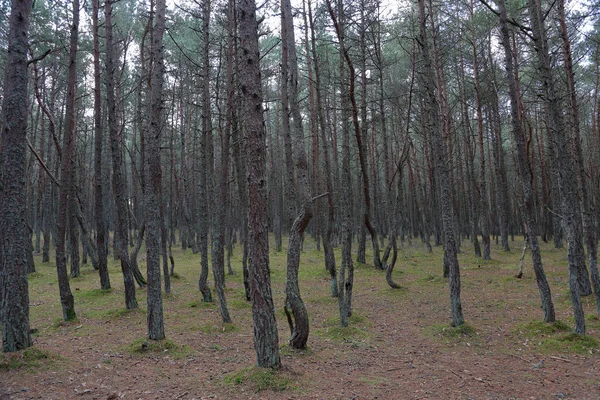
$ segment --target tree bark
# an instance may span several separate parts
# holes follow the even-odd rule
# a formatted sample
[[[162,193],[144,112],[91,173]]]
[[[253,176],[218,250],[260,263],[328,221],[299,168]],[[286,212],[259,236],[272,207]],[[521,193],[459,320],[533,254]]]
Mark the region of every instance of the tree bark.
[[[221,129],[221,163],[219,172],[221,176],[218,182],[218,200],[214,206],[215,210],[214,227],[212,237],[212,266],[215,283],[215,289],[219,301],[218,305],[223,323],[230,323],[231,319],[227,306],[224,289],[225,277],[225,265],[224,254],[225,238],[227,227],[227,216],[229,169],[229,142],[233,112],[234,83],[233,79],[234,47],[233,42],[235,38],[233,31],[229,31],[228,38],[227,63],[227,111],[228,115],[225,129]],[[210,80],[209,71],[210,71],[208,41],[206,41],[204,66],[205,74],[203,91],[204,101],[204,107],[210,107],[209,84]],[[210,13],[210,0],[206,0],[204,3],[203,14],[204,28],[208,33]],[[233,0],[230,0],[228,6],[228,19],[234,19]],[[232,28],[232,23],[227,25]],[[205,110],[209,117],[208,110]]]
[[[32,346],[29,321],[29,298],[27,272],[27,247],[25,242],[29,235],[25,235],[25,205],[23,201],[25,194],[25,176],[27,117],[28,106],[27,89],[28,78],[27,66],[28,33],[32,0],[12,0],[8,37],[8,51],[4,74],[2,112],[2,126],[0,145],[1,162],[0,168],[0,317],[2,332],[2,351],[13,352]]]
[[[75,205],[75,145],[76,125],[75,116],[77,77],[77,58],[79,15],[79,0],[72,0],[73,22],[71,26],[70,39],[69,64],[67,82],[66,110],[65,114],[63,143],[62,147],[60,200],[58,206],[56,246],[56,262],[59,290],[64,320],[68,321],[76,318],[73,295],[70,288],[67,272],[65,248],[66,247],[67,225],[71,221],[72,209]],[[71,237],[74,236],[73,224],[71,224]]]
[[[124,280],[126,309],[132,309],[137,308],[134,280],[129,259],[128,248],[128,228],[127,219],[128,213],[124,171],[123,146],[123,132],[117,127],[117,107],[115,95],[115,62],[112,19],[112,0],[106,0],[105,7],[106,66],[106,97],[108,112],[108,123],[111,145],[113,174],[112,179],[112,184],[116,214],[115,223],[115,232],[116,242],[115,253],[119,257]]]
[[[147,292],[147,318],[148,338],[154,340],[164,339],[164,332],[160,261],[162,244],[161,239],[161,232],[163,225],[161,217],[162,187],[162,173],[160,149],[160,141],[164,126],[162,114],[163,105],[164,57],[163,37],[165,30],[165,0],[156,0],[156,9],[152,10],[155,2],[151,1],[150,14],[154,24],[151,34],[149,92],[149,125],[145,137],[144,171],[146,175],[145,190],[146,252],[148,285]]]
[[[597,216],[591,211],[591,207],[588,184],[587,184],[582,152],[580,135],[579,112],[573,67],[570,41],[566,24],[565,9],[565,0],[559,0],[558,3],[560,34],[563,42],[563,57],[567,78],[567,86],[569,94],[569,99],[571,115],[571,136],[570,140],[573,148],[573,159],[576,167],[575,171],[579,184],[581,199],[583,230],[595,296],[598,316],[600,314],[600,275],[598,269],[598,242],[595,229],[595,218],[597,221]]]
[[[436,171],[439,181],[439,195],[444,235],[444,263],[448,268],[450,284],[450,294],[452,325],[457,326],[464,324],[460,294],[461,290],[460,281],[460,272],[454,235],[454,220],[451,200],[450,175],[448,168],[448,158],[446,146],[442,137],[441,120],[439,114],[439,107],[436,95],[435,78],[429,50],[426,27],[427,23],[427,17],[425,9],[425,0],[419,0],[420,31],[419,42],[422,51],[423,65],[422,82],[426,98],[427,110],[430,115],[431,133],[435,154]]]
[[[550,287],[547,281],[542,262],[539,246],[531,183],[532,179],[531,166],[528,160],[525,144],[525,140],[521,123],[517,92],[517,83],[513,61],[513,52],[511,47],[507,19],[507,15],[504,0],[499,0],[501,37],[505,55],[505,67],[508,81],[511,110],[511,117],[513,138],[515,142],[521,183],[523,187],[524,218],[527,238],[531,252],[533,267],[541,299],[542,307],[544,314],[544,321],[549,323],[555,321],[555,314]]]
[[[313,210],[308,179],[308,164],[305,150],[303,126],[298,101],[298,67],[291,4],[289,0],[281,0],[282,60],[282,83],[287,82],[282,86],[283,120],[289,124],[289,114],[285,113],[289,101],[293,123],[295,146],[295,171],[297,187],[297,198],[300,204],[300,212],[296,217],[290,230],[287,257],[286,299],[285,308],[291,332],[290,347],[300,349],[305,349],[309,334],[309,324],[308,313],[300,294],[298,275],[300,264],[300,252],[304,232],[313,215]],[[291,309],[291,316],[288,308]]]
[[[240,0],[237,4],[237,11],[240,42],[239,62],[244,124],[243,125],[243,134],[246,139],[248,193],[249,194],[248,231],[249,286],[252,305],[254,332],[254,344],[258,367],[278,369],[281,364],[278,343],[278,335],[270,281],[268,232],[267,225],[268,218],[266,188],[266,153],[265,130],[263,119],[261,77],[259,61],[258,30],[258,23],[256,19],[256,5],[254,0]]]

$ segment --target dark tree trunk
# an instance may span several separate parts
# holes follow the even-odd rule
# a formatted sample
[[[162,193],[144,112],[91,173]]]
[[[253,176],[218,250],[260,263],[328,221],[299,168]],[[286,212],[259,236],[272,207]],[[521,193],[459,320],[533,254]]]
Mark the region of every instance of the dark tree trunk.
[[[265,130],[263,118],[261,79],[259,60],[258,31],[258,23],[256,19],[256,6],[254,0],[240,0],[236,9],[239,20],[239,33],[241,50],[239,59],[243,117],[243,135],[246,139],[249,218],[248,217],[249,281],[250,295],[252,302],[254,333],[254,345],[257,357],[257,366],[278,369],[281,364],[278,343],[278,335],[270,281],[268,232],[267,225],[268,218],[266,188],[266,153]]]
[[[598,242],[595,229],[595,221],[598,217],[591,209],[589,192],[584,165],[581,145],[579,119],[579,109],[576,90],[570,41],[565,19],[565,0],[559,0],[558,3],[560,30],[563,46],[564,61],[567,78],[571,116],[571,143],[573,143],[573,159],[576,167],[575,172],[578,178],[581,200],[583,229],[594,290],[598,315],[600,315],[600,275],[598,269]]]
[[[528,161],[520,117],[517,92],[517,82],[514,70],[513,57],[508,28],[506,10],[504,0],[499,0],[501,32],[502,43],[504,50],[511,108],[511,117],[513,138],[515,142],[521,183],[523,188],[524,218],[527,238],[532,255],[533,266],[540,295],[545,322],[555,322],[555,313],[550,290],[543,267],[538,241],[532,190],[531,185],[531,167]]]
[[[544,99],[548,108],[548,129],[555,146],[556,163],[559,173],[559,183],[561,198],[563,226],[566,234],[568,249],[569,279],[573,306],[575,317],[575,333],[585,335],[585,318],[580,296],[591,294],[591,287],[585,262],[579,201],[577,197],[578,193],[578,185],[577,178],[574,174],[574,164],[570,157],[568,136],[553,74],[551,69],[549,51],[540,0],[528,0],[528,6],[533,36],[534,46],[537,56],[540,78],[543,88]]]
[[[230,31],[228,35],[227,68],[227,111],[228,115],[225,129],[221,131],[221,163],[219,171],[221,176],[220,182],[215,179],[218,184],[218,200],[214,206],[214,215],[212,239],[212,267],[215,284],[215,289],[219,302],[218,304],[223,323],[231,323],[231,318],[228,310],[224,288],[225,284],[225,269],[224,250],[227,225],[227,216],[229,169],[229,142],[233,112],[234,83],[233,79],[234,47],[233,43],[235,39],[234,32]],[[203,94],[205,119],[211,118],[209,111],[210,105],[209,82],[210,61],[209,56],[208,41],[206,41],[204,52],[204,69],[206,74],[203,84]],[[210,0],[204,1],[203,16],[204,28],[208,33],[210,13]],[[233,4],[231,0],[228,5],[228,17],[231,21],[234,17]],[[232,23],[227,25],[232,28]],[[207,32],[205,37],[209,38]]]
[[[66,111],[65,115],[61,165],[61,178],[60,197],[58,207],[56,247],[56,264],[58,276],[58,282],[64,321],[76,319],[73,296],[69,284],[67,272],[65,248],[68,224],[71,220],[72,209],[75,205],[75,145],[76,125],[75,116],[77,77],[77,57],[79,14],[79,0],[74,0],[72,4],[73,22],[71,27],[69,61],[67,84]],[[74,232],[70,233],[73,238]],[[73,231],[73,224],[70,224]],[[78,246],[77,241],[74,246]]]
[[[319,61],[317,55],[317,51],[315,31],[310,0],[308,0],[308,9],[311,37],[311,50],[314,62],[317,109],[323,153],[327,194],[327,215],[326,230],[324,235],[322,235],[325,266],[330,275],[330,284],[332,296],[337,298],[338,294],[338,284],[337,279],[335,255],[333,251],[332,240],[333,227],[335,222],[334,191],[332,180],[331,163],[329,153],[329,142],[327,139],[327,133],[326,120],[323,113],[322,88]]]
[[[450,177],[448,166],[448,157],[446,148],[443,138],[440,124],[439,107],[436,96],[435,79],[432,62],[430,58],[426,27],[427,16],[425,10],[425,0],[419,0],[420,30],[420,37],[419,41],[421,46],[423,62],[422,84],[425,91],[427,110],[430,115],[430,128],[435,153],[436,171],[439,181],[439,199],[442,213],[441,217],[444,231],[444,263],[448,268],[450,284],[450,293],[452,325],[459,326],[464,323],[460,295],[460,273],[454,236],[454,220],[451,200]]]
[[[340,76],[342,104],[342,146],[341,197],[340,207],[341,221],[342,262],[338,274],[338,303],[340,315],[340,324],[343,328],[348,326],[348,319],[351,315],[352,311],[353,278],[354,270],[352,259],[352,210],[351,199],[352,195],[351,188],[350,153],[350,136],[348,118],[350,112],[350,95],[352,89],[346,88],[345,65],[349,59],[345,45],[345,37],[344,28],[345,18],[342,0],[337,3],[337,16],[329,0],[327,4],[329,14],[334,25],[340,48]],[[349,85],[354,85],[351,79]]]
[[[160,141],[163,130],[163,121],[162,114],[163,104],[164,58],[163,36],[165,31],[165,0],[156,0],[156,11],[153,10],[154,2],[150,5],[150,12],[154,25],[151,33],[149,92],[149,125],[144,138],[145,142],[144,164],[145,182],[145,201],[147,272],[148,279],[147,298],[147,318],[148,338],[154,340],[165,339],[162,301],[160,259],[162,246],[161,241],[161,232],[163,225],[161,217],[162,187],[162,173],[160,149]]]
[[[106,62],[106,96],[108,112],[108,121],[111,145],[113,173],[112,182],[116,216],[115,221],[115,252],[120,260],[124,280],[126,309],[137,308],[134,279],[129,259],[128,248],[128,227],[127,222],[128,214],[123,152],[123,132],[117,127],[117,106],[115,96],[115,61],[112,22],[112,0],[106,0],[105,5]]]
[[[98,258],[98,267],[101,289],[106,290],[111,288],[110,279],[108,271],[107,263],[104,208],[102,155],[103,145],[102,107],[101,100],[101,80],[100,57],[99,28],[99,0],[93,0],[92,20],[93,28],[93,39],[94,51],[93,55],[94,75],[94,144],[95,148],[94,153],[94,210],[96,226],[96,243]]]
[[[1,162],[0,169],[0,314],[2,333],[2,348],[4,352],[13,352],[32,346],[29,322],[29,300],[27,272],[27,250],[24,220],[25,220],[25,159],[28,103],[27,96],[27,63],[28,33],[32,0],[12,0],[8,37],[8,53],[4,73],[2,112],[2,126],[0,145]]]
[[[300,349],[305,349],[309,334],[309,324],[308,313],[301,297],[298,281],[298,273],[300,265],[300,253],[304,232],[313,215],[312,201],[310,198],[308,176],[308,166],[304,141],[304,134],[298,100],[298,67],[291,4],[289,0],[281,0],[282,45],[282,83],[287,82],[282,86],[283,118],[289,125],[289,115],[284,114],[289,101],[293,122],[294,138],[296,142],[295,151],[295,167],[297,187],[297,197],[300,204],[300,212],[296,217],[290,230],[287,258],[286,301],[285,308],[291,332],[290,347]],[[291,308],[291,315],[287,308]]]

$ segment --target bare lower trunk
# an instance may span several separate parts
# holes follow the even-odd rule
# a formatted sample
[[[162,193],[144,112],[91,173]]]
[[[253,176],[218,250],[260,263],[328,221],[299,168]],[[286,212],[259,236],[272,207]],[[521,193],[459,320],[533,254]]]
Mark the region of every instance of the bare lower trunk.
[[[266,187],[266,137],[263,122],[262,91],[259,61],[258,28],[256,17],[256,5],[254,0],[240,0],[237,4],[240,44],[239,60],[242,101],[243,135],[246,139],[247,161],[248,201],[249,206],[248,219],[248,253],[249,286],[252,308],[254,332],[254,344],[258,367],[278,369],[281,365],[278,343],[278,335],[271,289],[269,259],[269,251],[267,223],[268,219]]]
[[[439,107],[435,91],[435,80],[432,63],[430,58],[426,27],[427,16],[425,10],[425,0],[419,0],[420,28],[420,42],[423,60],[423,67],[422,82],[430,115],[431,133],[435,157],[436,174],[439,180],[439,197],[442,214],[442,219],[444,235],[444,264],[448,266],[450,289],[451,317],[453,326],[459,326],[464,324],[460,294],[461,294],[460,272],[454,235],[454,220],[451,199],[450,176],[448,168],[448,161],[447,150],[443,138],[440,124]]]
[[[502,45],[504,49],[511,110],[511,117],[513,138],[515,142],[521,183],[523,187],[524,218],[526,226],[527,241],[531,250],[533,266],[540,295],[545,322],[555,322],[555,313],[550,288],[543,268],[537,236],[537,228],[533,203],[533,195],[531,185],[531,168],[527,156],[524,137],[520,120],[517,90],[517,83],[514,70],[513,53],[510,42],[505,5],[504,0],[499,0]]]
[[[0,319],[2,331],[2,350],[7,353],[24,349],[32,345],[29,321],[29,295],[27,273],[27,252],[25,228],[25,205],[23,201],[25,194],[25,157],[27,125],[27,79],[27,55],[29,20],[32,4],[32,0],[12,1],[8,39],[8,50],[4,73],[4,79],[2,109],[2,127],[0,145],[0,189]]]

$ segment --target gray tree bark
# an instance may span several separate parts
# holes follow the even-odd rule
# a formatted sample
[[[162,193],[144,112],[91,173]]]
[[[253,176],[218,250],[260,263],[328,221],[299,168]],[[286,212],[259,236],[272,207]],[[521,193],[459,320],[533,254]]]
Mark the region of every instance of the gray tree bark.
[[[524,136],[521,123],[517,92],[517,83],[514,70],[513,57],[507,21],[507,15],[504,0],[498,0],[500,12],[500,19],[501,37],[505,55],[505,67],[508,81],[511,110],[511,117],[513,138],[515,142],[521,183],[523,187],[524,218],[526,229],[526,239],[530,247],[534,271],[541,299],[545,322],[554,322],[556,317],[551,296],[551,291],[543,267],[538,240],[538,236],[531,183],[531,167],[528,161]]]
[[[25,179],[27,115],[28,108],[27,89],[28,79],[27,66],[28,33],[32,0],[12,0],[8,37],[8,54],[4,74],[2,112],[2,126],[0,145],[1,162],[0,168],[0,317],[2,332],[2,351],[13,352],[32,346],[29,321],[29,300],[27,272],[27,247],[25,241],[29,237],[25,233]]]
[[[258,32],[258,23],[256,19],[256,5],[254,0],[240,0],[237,4],[237,10],[240,45],[239,60],[242,101],[243,134],[246,140],[248,195],[249,204],[248,221],[248,260],[250,297],[252,302],[254,333],[254,345],[257,357],[257,366],[278,369],[281,364],[278,343],[278,335],[270,281],[268,232],[267,222],[268,218],[266,188],[266,138],[263,117],[261,78],[259,61]]]
[[[421,47],[423,62],[423,69],[421,77],[426,98],[427,110],[430,115],[431,133],[435,154],[435,165],[439,183],[439,194],[444,236],[444,262],[448,269],[450,284],[450,294],[452,326],[461,326],[464,322],[460,295],[461,291],[460,282],[460,272],[454,235],[454,220],[451,200],[450,175],[448,168],[448,158],[446,146],[442,136],[441,123],[435,85],[436,81],[430,56],[426,29],[427,21],[427,15],[425,9],[425,0],[419,0],[420,31],[419,42]]]

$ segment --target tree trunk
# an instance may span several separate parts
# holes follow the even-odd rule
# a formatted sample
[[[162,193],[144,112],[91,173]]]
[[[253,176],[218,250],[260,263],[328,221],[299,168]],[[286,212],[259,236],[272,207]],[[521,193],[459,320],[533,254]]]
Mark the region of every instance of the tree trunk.
[[[8,37],[8,50],[4,73],[2,112],[2,126],[0,145],[1,162],[0,167],[0,305],[0,317],[2,332],[2,348],[4,352],[12,352],[24,349],[32,345],[29,322],[29,297],[27,273],[27,252],[25,226],[23,222],[25,218],[25,205],[23,201],[25,194],[25,159],[28,103],[27,94],[27,67],[28,33],[32,0],[12,0]]]
[[[443,138],[440,124],[439,107],[435,91],[435,78],[432,63],[430,58],[426,27],[427,16],[425,10],[425,0],[419,0],[420,30],[420,43],[422,52],[423,64],[422,82],[425,93],[428,113],[430,114],[431,134],[435,152],[436,170],[439,181],[439,193],[444,235],[444,262],[448,267],[450,286],[451,313],[453,326],[461,326],[464,322],[460,294],[460,273],[454,236],[454,220],[451,199],[450,179],[447,150]]]
[[[147,272],[148,279],[147,298],[147,316],[148,338],[154,340],[165,339],[162,301],[160,259],[161,253],[161,232],[163,225],[161,218],[160,205],[162,198],[162,173],[160,149],[160,141],[163,130],[162,110],[164,73],[164,56],[163,37],[165,29],[165,0],[156,0],[156,11],[153,10],[154,2],[150,3],[150,14],[154,24],[151,35],[149,91],[149,124],[145,137],[144,171],[146,175],[145,186],[145,201]]]
[[[555,321],[555,313],[550,290],[543,267],[539,246],[537,228],[533,201],[531,167],[528,161],[520,117],[517,92],[517,82],[514,70],[513,59],[513,52],[511,47],[504,0],[499,0],[501,36],[504,50],[511,108],[511,117],[513,138],[515,142],[521,183],[523,187],[524,218],[525,222],[527,239],[531,250],[533,267],[541,299],[542,307],[544,314],[544,321],[549,323]]]
[[[287,257],[286,297],[285,308],[291,332],[290,347],[298,349],[305,349],[309,334],[309,324],[308,313],[301,297],[298,281],[298,273],[300,265],[300,253],[304,232],[313,215],[313,210],[308,179],[308,164],[305,150],[303,126],[298,101],[298,67],[291,4],[289,0],[281,0],[282,75],[282,92],[283,114],[284,125],[289,123],[289,116],[286,112],[288,100],[290,106],[293,123],[295,146],[295,168],[297,187],[297,198],[300,204],[300,212],[296,217],[290,230]],[[291,308],[291,315],[287,308]]]
[[[268,219],[266,188],[266,152],[265,131],[263,120],[261,77],[259,61],[258,30],[258,23],[256,19],[256,6],[254,0],[240,0],[237,4],[237,15],[239,19],[239,33],[241,49],[239,56],[240,77],[243,109],[243,135],[246,139],[248,192],[249,196],[248,231],[249,286],[252,305],[254,332],[254,345],[257,357],[258,367],[278,369],[281,364],[278,343],[278,335],[270,281],[269,252],[267,223]]]
[[[112,0],[106,0],[105,7],[106,63],[106,96],[108,112],[108,121],[111,145],[112,163],[113,170],[112,185],[116,213],[114,234],[116,239],[115,253],[120,260],[124,280],[126,309],[134,309],[138,306],[135,294],[135,286],[128,253],[128,232],[127,219],[128,213],[124,171],[123,146],[123,132],[117,127],[117,106],[115,96],[115,61],[112,22]]]
[[[582,152],[581,143],[579,121],[579,112],[573,67],[570,41],[565,19],[565,0],[559,0],[558,4],[560,32],[563,43],[564,62],[567,78],[567,85],[569,93],[570,108],[571,114],[571,141],[574,150],[573,159],[576,167],[575,172],[578,178],[581,200],[583,229],[594,290],[598,315],[600,315],[600,275],[598,269],[598,242],[595,230],[595,220],[597,217],[591,210],[589,191],[587,184]]]
[[[323,171],[325,175],[327,194],[327,202],[328,206],[327,211],[328,218],[327,218],[325,235],[322,235],[325,266],[330,275],[330,284],[332,296],[337,298],[338,294],[338,287],[335,256],[331,242],[332,238],[333,227],[335,222],[334,191],[332,180],[331,163],[329,155],[329,142],[327,139],[327,133],[326,120],[323,113],[323,109],[322,90],[319,60],[317,56],[317,51],[315,31],[310,0],[307,1],[311,36],[311,50],[314,62],[317,109],[317,115],[319,123],[325,171]]]
[[[227,117],[225,130],[221,129],[221,163],[219,172],[221,176],[220,183],[215,175],[215,180],[219,189],[218,200],[214,206],[214,227],[212,235],[212,266],[215,283],[215,289],[219,301],[218,305],[223,323],[230,323],[231,319],[227,306],[224,289],[225,277],[225,265],[224,254],[225,238],[227,227],[227,216],[229,169],[229,141],[233,118],[234,78],[233,74],[234,52],[234,44],[235,36],[232,29],[234,24],[227,24],[230,29],[228,36],[227,67]],[[208,40],[204,43],[204,70],[206,75],[203,81],[203,113],[207,113],[205,118],[210,118],[209,108],[210,104],[209,84],[210,80],[209,72],[210,70]],[[208,39],[210,8],[211,1],[204,1],[203,17],[205,36]],[[230,0],[228,6],[228,19],[232,20],[234,16],[233,1]]]
[[[67,275],[66,256],[65,252],[68,223],[71,221],[72,209],[75,205],[75,144],[76,126],[75,115],[77,79],[77,53],[79,18],[79,0],[74,0],[72,4],[73,10],[73,23],[71,27],[70,40],[69,62],[67,86],[66,111],[65,115],[61,165],[61,177],[60,198],[58,206],[56,249],[56,264],[58,276],[58,281],[64,321],[75,320],[74,299],[69,284],[69,279]],[[74,236],[73,224],[71,224],[71,237]]]

